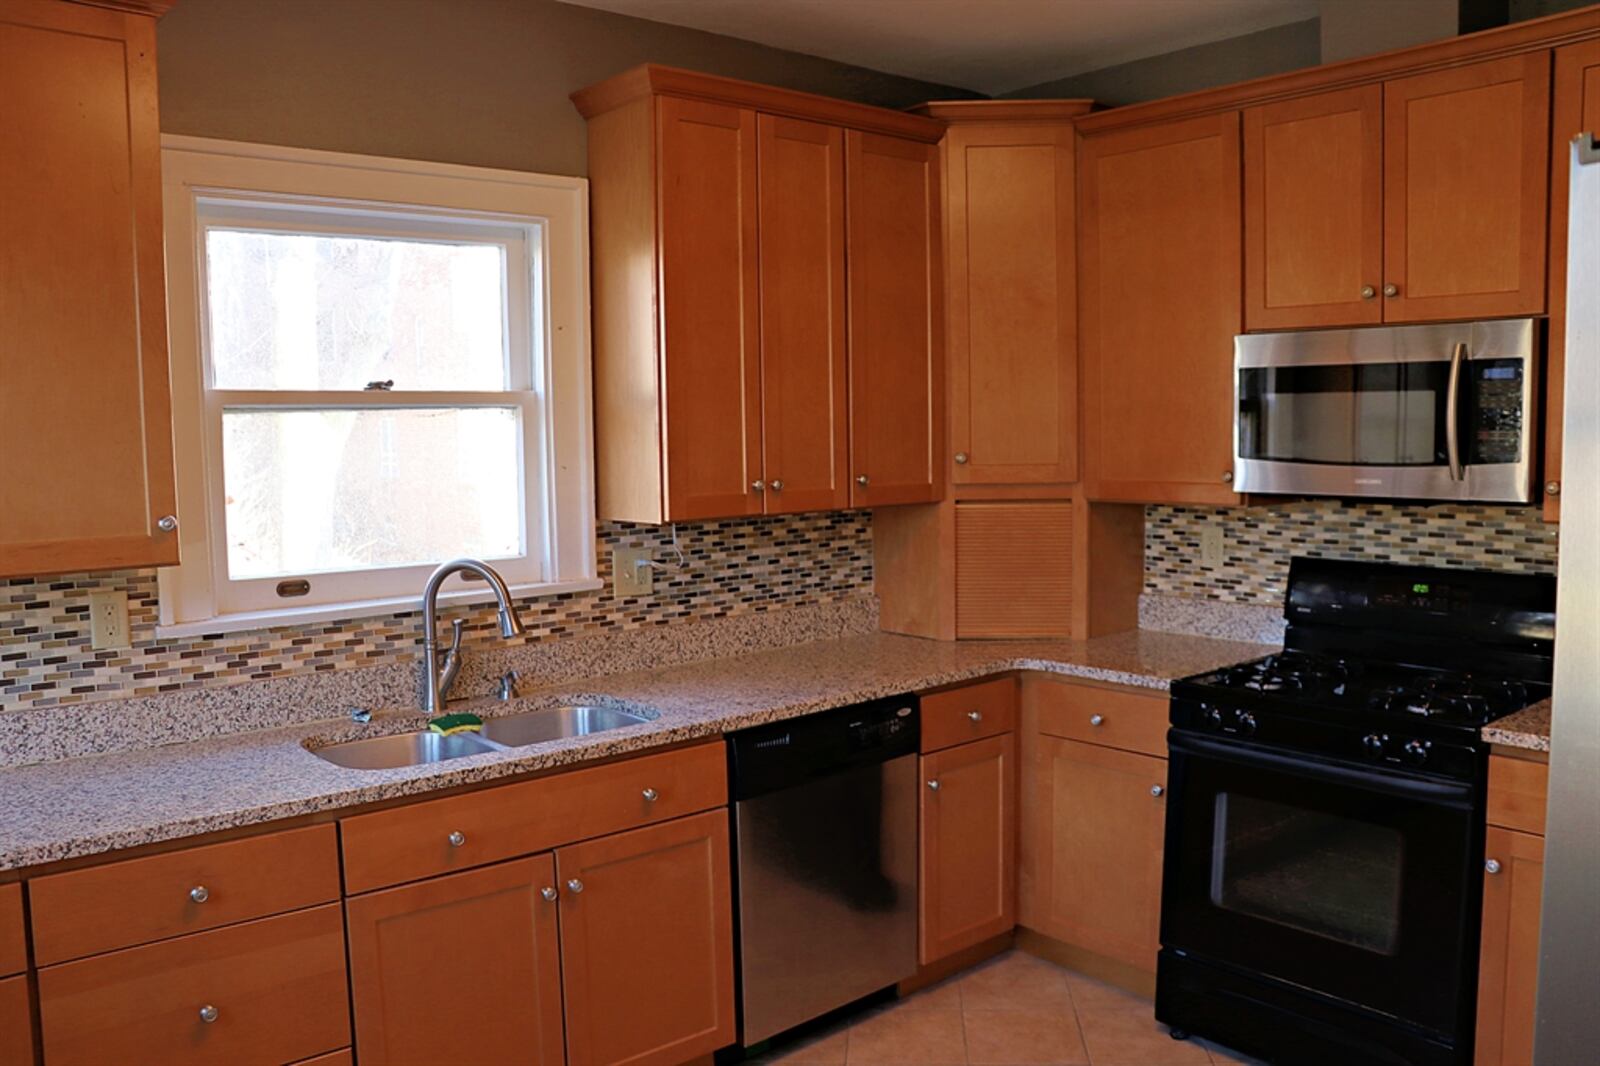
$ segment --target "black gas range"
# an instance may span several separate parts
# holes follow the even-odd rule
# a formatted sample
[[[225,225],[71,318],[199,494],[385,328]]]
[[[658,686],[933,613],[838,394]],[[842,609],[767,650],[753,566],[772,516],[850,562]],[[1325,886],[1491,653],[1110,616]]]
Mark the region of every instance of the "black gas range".
[[[1289,624],[1283,653],[1176,682],[1172,687],[1169,782],[1156,1016],[1176,1031],[1209,1036],[1276,1063],[1469,1066],[1472,1056],[1488,749],[1481,727],[1549,695],[1553,657],[1555,586],[1554,577],[1296,558],[1291,567],[1285,610]]]

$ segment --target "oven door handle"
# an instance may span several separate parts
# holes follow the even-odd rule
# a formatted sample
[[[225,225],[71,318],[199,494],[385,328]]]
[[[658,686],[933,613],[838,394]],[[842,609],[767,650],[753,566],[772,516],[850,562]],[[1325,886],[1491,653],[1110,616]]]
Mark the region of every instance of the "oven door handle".
[[[1460,381],[1462,365],[1467,355],[1467,343],[1461,342],[1455,345],[1452,352],[1448,377],[1446,405],[1446,440],[1449,474],[1452,481],[1463,481],[1465,474],[1460,452],[1459,425]]]
[[[1392,768],[1380,769],[1365,765],[1276,750],[1234,741],[1220,740],[1175,728],[1168,733],[1169,753],[1173,756],[1184,755],[1227,762],[1243,766],[1274,771],[1330,784],[1351,786],[1400,798],[1440,805],[1472,807],[1476,789],[1472,783],[1435,779]]]

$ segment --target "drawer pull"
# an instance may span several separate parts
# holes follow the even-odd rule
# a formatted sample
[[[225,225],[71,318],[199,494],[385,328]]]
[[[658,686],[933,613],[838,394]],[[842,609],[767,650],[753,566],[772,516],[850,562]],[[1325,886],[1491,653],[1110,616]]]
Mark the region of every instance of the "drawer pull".
[[[218,1008],[210,1004],[206,1004],[200,1008],[198,1013],[201,1022],[208,1024],[214,1023],[218,1020],[219,1014]]]
[[[558,897],[558,891],[553,887],[547,886],[542,888],[540,893],[542,898],[548,902],[555,902]]]
[[[981,722],[983,717],[981,711],[974,710],[967,713],[967,718],[971,721],[975,723]]]
[[[932,779],[927,781],[928,788],[933,791],[938,791],[941,787],[939,779]]]
[[[197,885],[188,892],[189,899],[196,904],[202,904],[208,901],[211,896],[207,887],[203,885]]]
[[[448,835],[447,840],[450,846],[460,848],[466,841],[465,834],[458,830],[452,832]]]
[[[1501,870],[1501,865],[1499,861],[1490,857],[1485,863],[1485,869],[1488,874],[1498,874]]]
[[[655,802],[659,796],[657,790],[648,787],[643,790],[642,795],[643,799],[648,802]]]
[[[1099,714],[1092,714],[1089,720],[1091,725],[1097,727],[1102,726],[1105,720],[1103,715]]]
[[[1150,793],[1153,797],[1159,798],[1164,795],[1165,790],[1163,786],[1159,784],[1151,786]]]
[[[584,886],[580,879],[572,878],[567,883],[567,887],[569,891],[575,894],[580,893],[584,890]]]

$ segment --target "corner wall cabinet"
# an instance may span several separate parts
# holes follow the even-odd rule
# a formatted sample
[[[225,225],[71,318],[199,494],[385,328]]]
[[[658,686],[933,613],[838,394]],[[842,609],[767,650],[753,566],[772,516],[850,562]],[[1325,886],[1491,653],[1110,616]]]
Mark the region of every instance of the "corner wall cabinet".
[[[934,144],[942,128],[926,118],[657,66],[644,66],[576,93],[572,98],[589,123],[595,348],[597,486],[599,518],[649,523],[933,501],[942,493],[942,273]]]

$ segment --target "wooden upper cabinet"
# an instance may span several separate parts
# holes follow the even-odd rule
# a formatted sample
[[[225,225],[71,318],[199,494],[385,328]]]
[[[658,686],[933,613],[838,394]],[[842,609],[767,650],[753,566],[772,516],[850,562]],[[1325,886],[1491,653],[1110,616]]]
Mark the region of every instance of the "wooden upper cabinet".
[[[1016,876],[1016,736],[1011,732],[945,749],[922,757],[920,877],[920,960],[925,966],[1012,929],[1015,924]]]
[[[1369,85],[1248,108],[1243,113],[1245,263],[1245,325],[1250,331],[1376,324],[1382,320],[1382,87]]]
[[[1487,832],[1475,1063],[1479,1066],[1532,1066],[1544,852],[1544,837],[1490,826]]]
[[[1600,132],[1600,41],[1588,41],[1558,49],[1555,53],[1552,116],[1549,259],[1549,305],[1551,326],[1549,330],[1545,400],[1545,517],[1552,522],[1559,519],[1564,397],[1565,323],[1567,300],[1568,209],[1571,174],[1571,142],[1578,133]],[[1547,491],[1552,481],[1557,492]]]
[[[851,503],[864,506],[933,502],[942,496],[943,406],[942,326],[944,277],[940,254],[939,178],[935,145],[852,130],[846,132],[850,351]]]
[[[0,0],[0,275],[0,577],[171,564],[178,562],[178,536],[160,528],[161,519],[176,514],[166,334],[154,19],[146,16],[61,3]]]
[[[951,456],[942,457],[956,484],[1068,483],[1077,480],[1077,391],[1074,131],[1070,120],[1041,125],[964,123],[952,126],[943,143],[948,261],[948,336]]]
[[[844,131],[833,126],[761,114],[758,118],[760,349],[761,363],[762,474],[767,486],[764,496],[766,513],[846,508],[849,504],[846,405]]]
[[[731,885],[727,812],[719,810],[561,848],[556,855],[561,892],[560,923],[568,1061],[573,1066],[675,1066],[733,1043],[735,1036]]]
[[[1238,500],[1231,488],[1232,454],[1233,341],[1241,326],[1240,118],[1236,112],[1103,133],[1084,138],[1079,147],[1079,247],[1081,358],[1083,363],[1084,483],[1090,500],[1231,504]]]
[[[564,1063],[557,902],[543,896],[556,887],[553,859],[548,853],[354,897],[346,902],[356,1048],[363,1066],[429,1065],[446,1062],[529,1063],[538,1066],[560,1066]],[[470,1002],[445,1005],[440,996],[470,995]]]
[[[751,487],[760,465],[760,358],[757,297],[757,172],[756,115],[750,110],[697,101],[663,98],[658,103],[661,321],[666,449],[664,463],[667,519],[680,520],[759,513],[763,500]]]
[[[1535,52],[1388,81],[1384,85],[1384,320],[1396,322],[1541,314],[1545,310],[1547,205],[1550,131],[1550,52]]]

